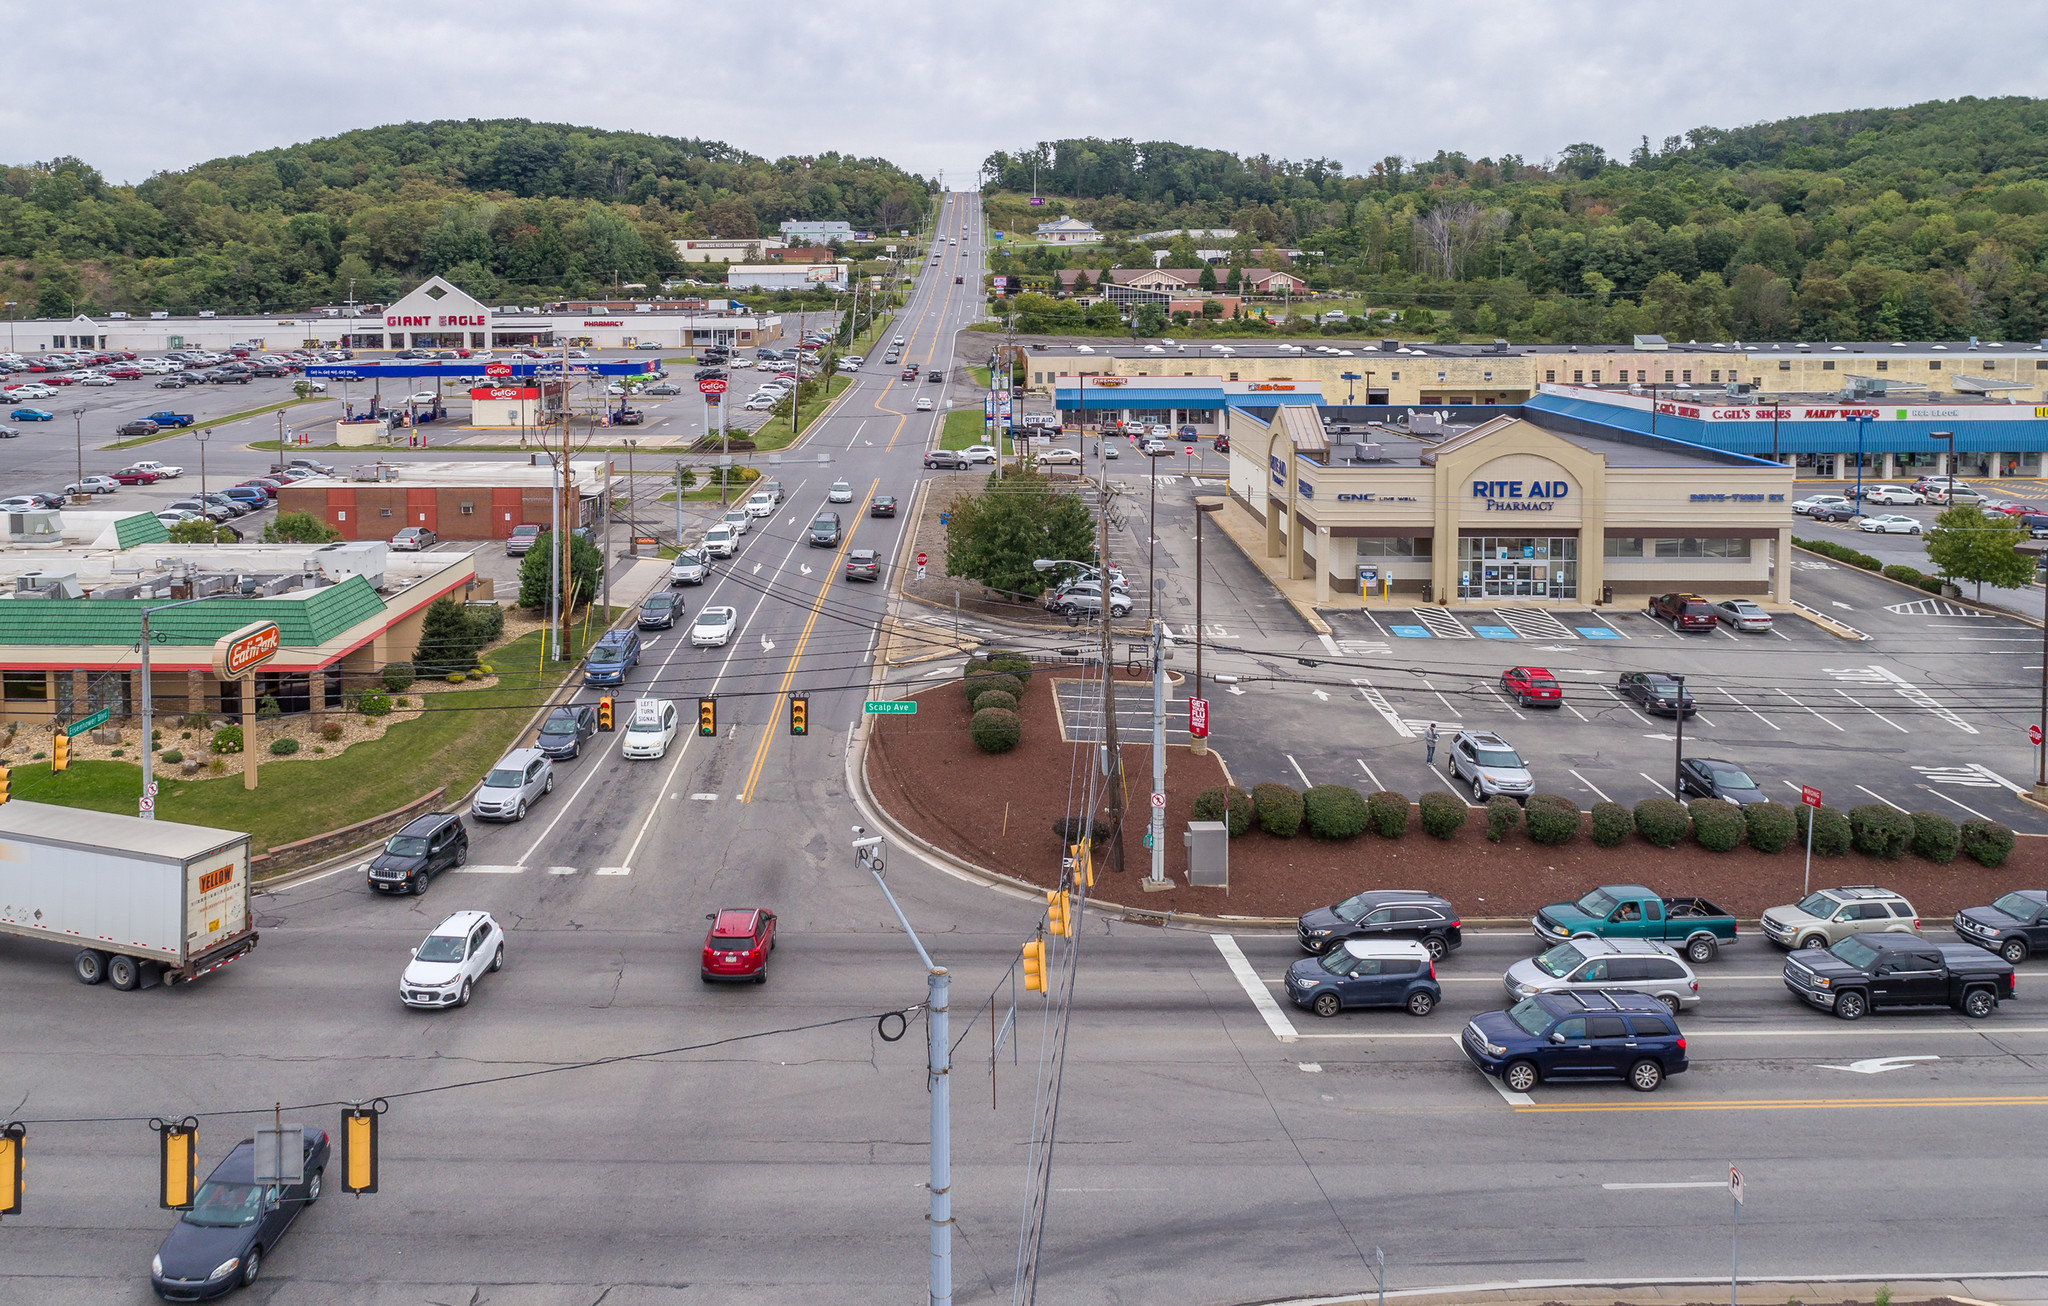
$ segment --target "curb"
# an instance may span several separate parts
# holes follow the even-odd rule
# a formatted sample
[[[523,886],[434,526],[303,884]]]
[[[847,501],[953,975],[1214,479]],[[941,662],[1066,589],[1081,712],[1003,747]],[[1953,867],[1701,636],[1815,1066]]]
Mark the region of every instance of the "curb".
[[[1563,1304],[1569,1306],[1629,1306],[1630,1302],[1672,1303],[1697,1299],[1700,1289],[1731,1286],[1727,1275],[1665,1279],[1595,1278],[1576,1280],[1535,1278],[1379,1291],[1373,1287],[1327,1295],[1253,1299],[1242,1306],[1365,1306],[1382,1299],[1423,1300],[1448,1297],[1470,1302]],[[2048,1271],[1995,1271],[1969,1274],[1912,1274],[1887,1276],[1864,1273],[1741,1279],[1743,1299],[1754,1303],[1817,1300],[1875,1301],[1881,1292],[1888,1298],[1945,1300],[1967,1306],[1994,1306],[1961,1291],[1973,1284],[2048,1278]],[[1633,1296],[1617,1299],[1616,1290],[1635,1289]]]

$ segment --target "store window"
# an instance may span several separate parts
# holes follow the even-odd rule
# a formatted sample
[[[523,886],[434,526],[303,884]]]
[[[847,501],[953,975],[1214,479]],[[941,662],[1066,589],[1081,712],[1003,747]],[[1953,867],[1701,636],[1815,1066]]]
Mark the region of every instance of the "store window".
[[[1577,595],[1577,537],[1469,537],[1459,539],[1459,597],[1576,599]]]
[[[1875,361],[1875,370],[1879,372],[1884,372],[1888,371],[1888,360],[1884,360],[1880,359]]]
[[[1933,371],[1937,371],[1941,370],[1941,360],[1930,360],[1928,364],[1928,370]]]
[[[1428,558],[1433,556],[1433,540],[1428,537],[1362,537],[1357,540],[1357,558],[1362,559],[1395,559]]]
[[[1644,554],[1644,541],[1642,537],[1607,537],[1604,542],[1603,557],[1626,559],[1631,558],[1640,559]]]
[[[43,701],[48,697],[47,672],[10,670],[0,674],[0,697],[7,701]]]
[[[1590,377],[1592,384],[1599,384],[1601,381],[1601,371],[1596,369],[1591,371]]]
[[[1662,559],[1695,560],[1704,559],[1747,559],[1751,557],[1751,541],[1747,538],[1722,539],[1714,538],[1689,538],[1663,539],[1653,540],[1655,558]]]
[[[1783,372],[1791,371],[1791,363],[1790,359],[1778,359],[1777,370]]]
[[[1693,378],[1692,370],[1682,370],[1681,378],[1683,382],[1688,384],[1692,382]]]
[[[1401,374],[1398,370],[1391,373],[1391,380],[1398,383],[1401,379]]]
[[[1717,383],[1721,381],[1721,373],[1719,369],[1714,369],[1710,371],[1710,382]]]
[[[1580,384],[1584,382],[1584,374],[1582,370],[1573,370],[1573,384]]]
[[[1546,370],[1545,375],[1545,379],[1546,383],[1555,383],[1556,379],[1556,374],[1555,370]]]
[[[1836,365],[1834,360],[1823,360],[1821,368],[1825,371],[1831,371],[1836,370]]]

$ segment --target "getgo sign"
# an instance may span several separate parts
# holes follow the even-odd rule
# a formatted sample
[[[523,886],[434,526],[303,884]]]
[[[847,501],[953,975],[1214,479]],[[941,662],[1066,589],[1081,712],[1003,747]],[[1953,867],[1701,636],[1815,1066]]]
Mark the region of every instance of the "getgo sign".
[[[1484,500],[1487,511],[1554,511],[1557,501],[1568,498],[1569,486],[1565,480],[1542,481],[1491,480],[1472,482],[1472,497]]]
[[[262,621],[245,627],[222,637],[215,643],[214,666],[217,678],[225,680],[238,679],[274,657],[280,650],[279,628],[274,622]]]

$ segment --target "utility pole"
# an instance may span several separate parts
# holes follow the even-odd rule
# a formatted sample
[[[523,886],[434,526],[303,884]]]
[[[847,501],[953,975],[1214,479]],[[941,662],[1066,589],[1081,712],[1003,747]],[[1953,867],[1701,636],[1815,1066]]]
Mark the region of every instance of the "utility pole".
[[[1147,558],[1148,600],[1147,609],[1148,623],[1155,620],[1156,594],[1156,578],[1155,567],[1157,532],[1156,513],[1156,494],[1158,457],[1152,453],[1149,442],[1144,451],[1150,466],[1148,479]],[[1107,585],[1105,580],[1104,591],[1104,603],[1108,598]]]
[[[206,446],[212,434],[212,427],[205,427],[194,433],[194,437],[199,447],[200,465],[201,503],[206,502]]]
[[[600,553],[601,557],[600,572],[602,600],[608,622],[610,616],[609,587],[609,566],[611,559],[610,532],[612,521],[611,507],[612,491],[612,462],[608,455],[605,460],[605,474],[601,506]]]
[[[1170,656],[1171,642],[1164,623],[1155,621],[1152,626],[1153,727],[1152,732],[1152,784],[1149,822],[1150,872],[1145,888],[1155,890],[1167,887],[1164,868],[1165,809],[1161,800],[1166,791],[1165,721],[1166,717],[1166,659]]]
[[[1110,872],[1121,873],[1124,869],[1123,825],[1125,818],[1125,789],[1116,714],[1116,680],[1110,600],[1110,537],[1107,511],[1109,494],[1106,475],[1102,487],[1100,514],[1102,534],[1101,565],[1097,572],[1101,601],[1098,617],[1101,624],[1101,654],[1104,682],[1104,702],[1103,707],[1106,756],[1104,779],[1108,792],[1110,822]]]
[[[75,440],[77,456],[77,482],[83,487],[84,475],[82,467],[82,415],[85,410],[81,407],[74,409]]]
[[[863,827],[855,824],[853,846],[858,866],[873,875],[926,968],[928,990],[926,1021],[928,1040],[928,1089],[930,1104],[929,1163],[929,1300],[932,1306],[949,1306],[953,1299],[951,1255],[950,1092],[949,971],[934,964],[883,878],[886,856],[884,840],[879,836],[866,836]]]

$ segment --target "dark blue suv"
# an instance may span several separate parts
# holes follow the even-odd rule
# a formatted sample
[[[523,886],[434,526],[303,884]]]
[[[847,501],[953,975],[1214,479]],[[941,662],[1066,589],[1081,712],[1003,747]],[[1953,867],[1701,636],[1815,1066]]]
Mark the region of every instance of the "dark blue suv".
[[[1540,1081],[1622,1079],[1640,1092],[1654,1091],[1667,1076],[1687,1070],[1686,1043],[1672,1015],[1660,1000],[1644,995],[1615,992],[1540,993],[1505,1011],[1484,1012],[1468,1023],[1460,1042],[1471,1062],[1513,1091],[1526,1093]]]
[[[1317,956],[1293,962],[1284,982],[1288,996],[1297,1004],[1323,1017],[1334,1017],[1343,1009],[1371,1007],[1404,1008],[1414,1016],[1428,1016],[1442,997],[1432,957],[1424,945],[1409,939],[1348,940]]]
[[[637,631],[631,628],[608,632],[591,647],[586,657],[585,685],[622,685],[627,672],[637,663],[641,649]]]

